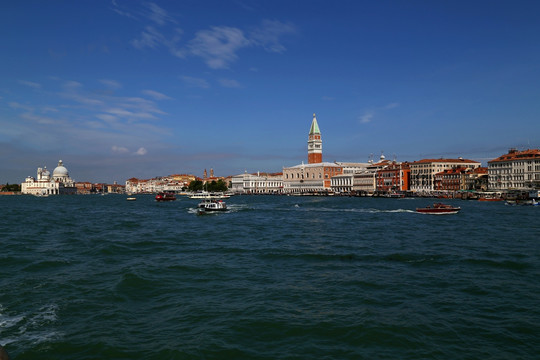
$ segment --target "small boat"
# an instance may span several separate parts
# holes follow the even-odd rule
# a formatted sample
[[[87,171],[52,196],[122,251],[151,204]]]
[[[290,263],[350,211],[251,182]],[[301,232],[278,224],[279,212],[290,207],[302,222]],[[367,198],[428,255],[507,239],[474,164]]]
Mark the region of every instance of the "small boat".
[[[432,214],[454,214],[460,211],[460,207],[455,207],[450,205],[439,203],[435,203],[432,207],[428,206],[424,208],[418,208],[415,210],[419,213]]]
[[[167,193],[161,192],[157,194],[155,198],[156,201],[172,201],[176,200],[176,196],[172,193]]]
[[[198,204],[198,208],[199,212],[205,212],[222,211],[226,211],[227,209],[226,203],[221,200],[209,199],[205,199],[205,200]]]
[[[393,193],[388,193],[384,195],[384,197],[389,198],[404,198],[405,195],[403,193],[391,192]]]
[[[129,201],[136,201],[136,198],[134,197],[127,197],[126,200]]]
[[[222,192],[211,192],[204,191],[200,192],[197,192],[189,196],[190,199],[227,199],[231,196]]]
[[[540,202],[535,199],[528,199],[526,200],[508,200],[506,201],[506,205],[514,205],[533,206],[539,206]]]

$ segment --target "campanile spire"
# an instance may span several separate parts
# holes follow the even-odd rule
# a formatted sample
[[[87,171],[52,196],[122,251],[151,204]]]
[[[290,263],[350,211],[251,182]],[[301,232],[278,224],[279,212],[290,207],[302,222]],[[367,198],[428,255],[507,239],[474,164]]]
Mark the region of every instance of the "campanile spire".
[[[314,112],[308,139],[308,164],[315,163],[322,163],[322,144],[321,135],[317,121],[315,112]]]

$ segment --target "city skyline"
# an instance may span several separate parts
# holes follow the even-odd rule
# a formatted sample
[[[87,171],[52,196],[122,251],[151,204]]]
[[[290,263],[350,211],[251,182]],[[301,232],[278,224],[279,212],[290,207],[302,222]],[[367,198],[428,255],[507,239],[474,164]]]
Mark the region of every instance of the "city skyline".
[[[322,136],[324,161],[366,162],[371,154],[411,162],[426,158],[466,158],[486,164],[512,148],[540,148],[540,121],[540,47],[536,38],[540,30],[540,3],[532,1],[510,2],[373,2],[344,1],[333,3],[307,1],[286,2],[236,1],[113,1],[85,2],[58,1],[52,5],[37,1],[21,1],[2,6],[0,26],[4,48],[0,63],[0,183],[21,183],[40,166],[52,168],[62,158],[75,181],[122,183],[130,177],[149,178],[182,172],[201,176],[205,169],[213,169],[217,177],[250,172],[278,172],[307,160],[307,143],[312,114],[316,113]]]

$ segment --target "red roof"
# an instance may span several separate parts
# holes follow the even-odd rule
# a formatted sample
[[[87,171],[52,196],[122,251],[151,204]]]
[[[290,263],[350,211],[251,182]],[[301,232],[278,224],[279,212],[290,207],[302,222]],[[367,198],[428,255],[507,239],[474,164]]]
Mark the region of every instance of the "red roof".
[[[508,153],[490,161],[487,163],[496,162],[522,160],[535,159],[540,158],[540,149],[529,149],[522,151],[518,151],[512,148]]]
[[[455,163],[479,163],[479,162],[472,160],[460,158],[456,159],[445,159],[442,158],[438,159],[424,159],[417,161],[416,161],[411,164],[428,163],[440,162]]]

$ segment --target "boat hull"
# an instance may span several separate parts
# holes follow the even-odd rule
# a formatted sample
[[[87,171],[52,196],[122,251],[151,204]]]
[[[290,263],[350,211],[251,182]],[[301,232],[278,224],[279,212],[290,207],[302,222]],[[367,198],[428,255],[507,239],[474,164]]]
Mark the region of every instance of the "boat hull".
[[[431,209],[420,208],[415,210],[419,213],[428,214],[442,215],[445,214],[455,214],[459,212],[460,210],[460,208],[452,209],[435,209],[431,208]]]
[[[416,212],[424,214],[432,214],[436,215],[451,214],[455,214],[459,212],[460,211],[460,207],[453,207],[453,206],[440,203],[435,203],[431,208],[430,206],[423,208],[418,208],[417,207]]]
[[[170,201],[174,201],[176,200],[176,196],[174,194],[160,193],[156,195],[155,200],[159,202]]]

